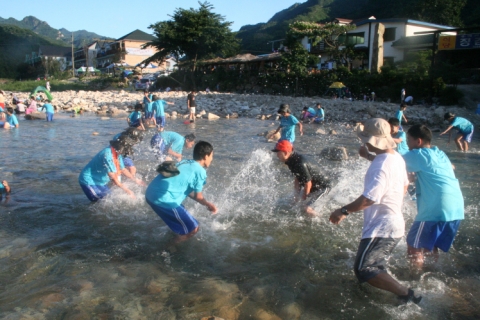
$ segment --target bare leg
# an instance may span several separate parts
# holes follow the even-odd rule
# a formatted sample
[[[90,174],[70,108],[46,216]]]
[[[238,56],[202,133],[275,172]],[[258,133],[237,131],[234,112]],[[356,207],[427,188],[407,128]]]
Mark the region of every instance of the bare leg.
[[[200,227],[197,227],[191,232],[185,235],[178,235],[174,241],[175,244],[177,244],[185,241],[192,237],[198,232],[199,228]]]
[[[469,147],[468,142],[464,140],[460,141],[463,143],[463,148],[464,152],[467,152]]]
[[[306,214],[310,217],[314,217],[317,216],[317,212],[312,208],[308,206],[306,206],[304,210]]]
[[[414,248],[408,245],[408,249],[407,250],[411,265],[415,267],[419,270],[423,268],[424,262],[424,249],[419,248],[421,249]]]
[[[462,141],[461,143],[462,135],[458,135],[455,139],[455,143],[456,143],[458,149],[462,151],[464,151]]]
[[[133,167],[128,167],[128,169],[132,176],[135,177],[136,173],[136,171],[137,171],[135,166],[131,166]]]
[[[408,295],[408,288],[407,288],[402,285],[387,273],[381,273],[379,274],[373,278],[367,281],[369,284],[377,288],[391,292],[399,296],[404,296]]]

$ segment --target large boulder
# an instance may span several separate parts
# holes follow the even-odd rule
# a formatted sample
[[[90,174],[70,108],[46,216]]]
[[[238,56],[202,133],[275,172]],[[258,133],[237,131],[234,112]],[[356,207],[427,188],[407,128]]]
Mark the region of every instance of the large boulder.
[[[327,147],[321,151],[320,156],[321,156],[329,160],[338,161],[348,160],[348,155],[347,151],[345,147]]]
[[[217,120],[221,118],[219,116],[209,112],[207,116],[207,119],[210,120]]]
[[[25,119],[28,120],[45,120],[46,116],[44,113],[39,112],[35,112],[27,115],[25,115]]]

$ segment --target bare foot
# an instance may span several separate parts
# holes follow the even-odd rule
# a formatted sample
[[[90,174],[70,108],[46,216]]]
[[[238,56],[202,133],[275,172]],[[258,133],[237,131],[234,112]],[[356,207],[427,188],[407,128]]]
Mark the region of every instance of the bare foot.
[[[314,210],[313,209],[313,208],[307,206],[305,209],[305,214],[306,212],[307,216],[312,217],[314,217],[318,215],[318,213]]]

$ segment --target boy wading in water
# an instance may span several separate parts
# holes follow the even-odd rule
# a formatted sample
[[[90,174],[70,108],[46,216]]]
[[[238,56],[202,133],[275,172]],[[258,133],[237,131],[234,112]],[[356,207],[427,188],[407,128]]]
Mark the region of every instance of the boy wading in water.
[[[305,158],[305,157],[293,151],[293,146],[288,140],[283,140],[278,142],[272,151],[276,153],[279,160],[287,165],[294,177],[295,200],[308,200],[304,208],[305,213],[310,216],[317,216],[316,212],[312,207],[316,200],[328,193],[330,191],[331,185],[330,180],[325,177],[312,167],[312,166]]]
[[[409,183],[405,163],[401,155],[394,151],[396,145],[390,134],[391,130],[389,123],[385,119],[375,118],[366,121],[364,126],[357,134],[364,144],[359,150],[360,156],[373,161],[365,174],[364,191],[356,200],[331,213],[330,221],[337,225],[351,214],[363,210],[364,214],[364,220],[361,239],[354,264],[354,271],[357,278],[361,283],[366,282],[375,287],[394,293],[404,302],[412,301],[416,303],[420,303],[421,297],[416,297],[413,290],[404,286],[386,272],[386,265],[391,253],[404,234],[405,224],[402,212],[402,203]],[[375,153],[374,157],[369,151]]]
[[[474,127],[472,123],[466,119],[461,117],[455,116],[455,114],[449,112],[444,115],[444,120],[449,122],[449,127],[443,132],[439,135],[443,135],[449,132],[449,138],[448,143],[450,143],[451,135],[451,129],[454,128],[458,130],[458,134],[455,140],[456,145],[459,150],[464,151],[468,151],[469,144],[471,141],[473,135]]]
[[[192,91],[188,94],[187,99],[187,105],[189,112],[189,119],[192,124],[195,120],[196,114],[196,92],[194,91]]]
[[[151,182],[146,191],[145,195],[146,201],[157,214],[169,227],[177,236],[175,242],[182,242],[192,237],[198,232],[199,228],[198,222],[187,210],[182,204],[187,196],[206,207],[213,214],[217,214],[217,209],[215,205],[204,198],[202,192],[207,176],[205,168],[209,167],[213,159],[213,146],[209,143],[204,141],[200,141],[194,146],[193,156],[194,160],[185,160],[177,164],[170,162],[165,162],[157,168],[158,176]]]

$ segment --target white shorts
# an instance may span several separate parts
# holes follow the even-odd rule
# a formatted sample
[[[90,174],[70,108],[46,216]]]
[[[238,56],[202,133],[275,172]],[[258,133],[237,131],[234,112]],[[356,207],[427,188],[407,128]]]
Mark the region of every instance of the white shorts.
[[[190,114],[195,114],[196,112],[196,107],[190,107]]]

